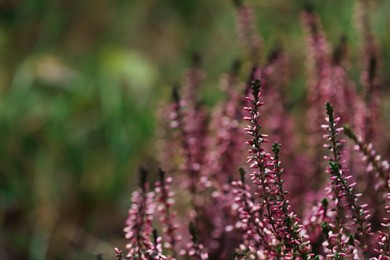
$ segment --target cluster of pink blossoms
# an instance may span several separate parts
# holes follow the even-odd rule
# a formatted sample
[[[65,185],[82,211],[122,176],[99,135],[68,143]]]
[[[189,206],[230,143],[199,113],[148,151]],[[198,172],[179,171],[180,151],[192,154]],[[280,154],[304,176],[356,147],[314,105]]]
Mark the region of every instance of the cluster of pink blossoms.
[[[225,98],[212,110],[205,106],[198,94],[205,74],[201,67],[200,56],[195,54],[192,67],[184,72],[182,88],[174,87],[172,105],[162,111],[165,128],[158,155],[166,172],[159,170],[159,181],[147,184],[145,170],[141,170],[141,186],[133,195],[125,230],[128,252],[124,255],[120,249],[114,248],[117,259],[320,259],[390,259],[390,166],[386,159],[390,154],[377,133],[385,133],[384,124],[381,123],[378,67],[378,46],[369,42],[374,38],[367,28],[367,15],[358,16],[367,31],[362,35],[364,51],[361,83],[363,90],[360,94],[345,67],[347,43],[345,36],[340,38],[340,43],[332,50],[313,7],[307,6],[301,16],[307,44],[307,68],[308,72],[307,101],[299,105],[306,110],[307,120],[295,119],[290,110],[292,106],[286,96],[286,88],[289,83],[288,58],[279,47],[274,49],[265,63],[261,61],[261,38],[257,33],[252,10],[240,0],[235,0],[238,33],[252,67],[242,81],[243,69],[235,61],[232,71],[223,75],[220,86]],[[344,140],[343,135],[347,136],[351,141]],[[322,124],[324,116],[327,124]]]

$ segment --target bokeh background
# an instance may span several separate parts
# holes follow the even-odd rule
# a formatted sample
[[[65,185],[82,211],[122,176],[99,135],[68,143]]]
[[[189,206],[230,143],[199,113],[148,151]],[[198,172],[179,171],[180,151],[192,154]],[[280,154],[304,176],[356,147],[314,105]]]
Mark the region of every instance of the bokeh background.
[[[97,259],[114,259],[113,246],[124,246],[123,225],[130,202],[129,197],[136,184],[136,167],[143,164],[154,168],[158,167],[155,145],[155,111],[160,103],[167,102],[172,83],[180,81],[182,70],[190,66],[192,53],[196,52],[201,54],[207,77],[202,86],[202,101],[211,106],[221,98],[217,85],[220,74],[228,70],[235,59],[245,57],[237,41],[235,25],[235,10],[230,0],[37,0],[0,0],[0,259]],[[304,40],[299,17],[304,1],[268,0],[248,1],[256,15],[256,23],[264,43],[264,55],[276,45],[281,46],[290,60],[291,68],[288,100],[293,108],[305,101]],[[355,0],[319,0],[313,2],[332,46],[336,45],[341,34],[348,38],[351,78],[359,82],[359,43],[354,20]],[[370,20],[373,31],[380,45],[382,59],[380,70],[384,94],[389,92],[390,72],[390,0],[372,0],[370,4]]]

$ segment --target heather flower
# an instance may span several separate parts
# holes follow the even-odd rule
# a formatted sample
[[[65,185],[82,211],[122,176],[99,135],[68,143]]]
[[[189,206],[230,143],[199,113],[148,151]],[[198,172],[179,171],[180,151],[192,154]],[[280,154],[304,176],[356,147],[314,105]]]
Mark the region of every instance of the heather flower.
[[[252,182],[257,186],[257,194],[263,201],[261,205],[264,211],[264,221],[273,233],[276,239],[283,243],[281,249],[282,255],[289,256],[298,255],[306,259],[310,251],[310,247],[307,241],[300,235],[301,228],[294,213],[290,212],[289,202],[285,198],[286,192],[283,190],[281,176],[283,170],[280,165],[279,156],[280,146],[274,145],[273,151],[275,156],[273,157],[262,148],[262,144],[267,142],[266,135],[260,133],[261,127],[259,123],[260,115],[259,108],[264,104],[259,100],[260,94],[260,81],[255,79],[252,83],[252,98],[246,97],[250,103],[250,107],[245,107],[244,110],[249,112],[249,116],[243,118],[250,123],[245,129],[252,139],[247,142],[250,147],[248,161],[250,170],[252,168],[251,178]]]
[[[302,14],[302,23],[305,31],[309,77],[307,103],[308,111],[306,147],[302,147],[291,117],[283,89],[288,79],[287,59],[278,48],[271,52],[267,61],[263,64],[259,60],[260,41],[257,35],[251,10],[239,0],[234,0],[239,38],[251,55],[253,66],[246,84],[240,82],[239,66],[235,63],[232,70],[221,78],[220,87],[225,97],[211,113],[199,102],[198,91],[205,74],[200,65],[200,57],[195,54],[192,67],[184,72],[181,97],[176,87],[173,93],[173,103],[164,116],[170,120],[170,126],[177,130],[164,135],[170,139],[164,146],[168,151],[161,150],[161,161],[174,176],[166,178],[160,169],[160,179],[156,184],[154,202],[148,200],[150,192],[144,189],[135,194],[129,218],[132,222],[142,223],[147,230],[131,224],[128,229],[140,235],[141,243],[132,242],[131,250],[144,252],[143,256],[152,259],[173,259],[181,256],[193,259],[227,259],[234,252],[233,259],[354,259],[374,257],[385,260],[389,253],[389,205],[382,207],[389,199],[389,164],[380,157],[371,144],[380,128],[377,123],[379,116],[378,103],[378,54],[371,49],[362,72],[363,97],[359,96],[349,78],[346,70],[347,44],[345,38],[341,38],[333,53],[322,29],[320,21],[309,5]],[[330,184],[323,190],[325,179],[322,156],[326,153],[319,148],[322,143],[320,132],[322,105],[327,99],[339,108],[338,118],[334,117],[332,105],[326,104],[328,123],[322,127],[327,130],[325,147],[331,152],[325,157],[329,164],[325,171],[330,177]],[[190,218],[180,218],[173,209],[174,202],[172,188],[173,183],[178,184],[174,191],[184,192],[183,201],[191,200]],[[149,216],[144,209],[136,216],[134,211],[155,203],[161,237],[155,232],[151,242],[151,225],[146,225]],[[337,126],[349,120],[360,137],[345,131],[355,142],[355,147],[345,143],[341,136],[342,129]],[[242,168],[240,180],[232,181],[245,155],[245,136],[244,131],[250,139],[246,142],[249,146],[247,165],[249,170],[247,179]],[[179,223],[190,221],[189,235]],[[248,123],[246,129],[241,128],[242,119]],[[122,257],[122,253],[116,249],[117,258]],[[370,205],[371,216],[365,203]],[[262,132],[272,133],[270,138]],[[263,81],[260,94],[260,77]],[[354,148],[362,154],[352,152]],[[360,158],[366,165],[364,170]]]
[[[144,168],[140,168],[140,184],[141,190],[134,191],[132,195],[132,204],[126,221],[126,225],[124,229],[125,237],[128,241],[126,247],[128,250],[127,257],[134,259],[148,259],[148,252],[154,248],[153,243],[151,240],[152,228],[152,221],[154,213],[154,202],[153,204],[154,193],[148,191],[148,184],[146,181],[147,172]]]
[[[165,178],[165,172],[160,169],[159,170],[160,181],[155,183],[155,191],[157,202],[157,211],[159,214],[159,222],[163,225],[162,230],[163,236],[165,241],[164,243],[164,247],[171,250],[173,256],[175,256],[176,243],[180,240],[180,236],[176,232],[178,225],[176,221],[175,222],[177,213],[172,208],[175,202],[173,197],[174,193],[171,189],[171,185],[173,180],[172,177]]]
[[[334,104],[338,107],[338,113],[341,123],[354,118],[354,126],[365,126],[365,119],[361,116],[366,114],[367,109],[365,104],[357,94],[354,85],[348,78],[343,62],[346,52],[346,38],[342,36],[338,45],[331,55],[329,44],[325,34],[322,30],[319,19],[313,11],[310,5],[302,15],[302,23],[306,33],[306,39],[309,77],[308,92],[308,124],[307,128],[310,135],[308,138],[308,146],[311,157],[309,161],[311,166],[312,178],[315,176],[316,183],[311,184],[315,191],[322,186],[318,183],[322,183],[326,180],[319,179],[322,171],[322,166],[319,162],[323,153],[318,148],[322,142],[318,135],[322,110],[322,104],[328,101]],[[344,166],[352,171],[357,179],[361,178],[363,174],[361,164],[354,155],[352,147],[347,145],[343,156]],[[317,192],[316,200],[324,195]]]
[[[369,250],[369,243],[368,238],[371,234],[371,226],[368,220],[370,216],[367,209],[366,210],[367,205],[361,205],[358,198],[361,194],[357,194],[354,190],[355,183],[349,183],[350,176],[347,175],[347,170],[343,168],[342,147],[343,140],[339,139],[338,135],[342,132],[342,128],[338,128],[339,118],[334,118],[333,107],[328,103],[326,103],[327,120],[328,124],[322,126],[330,132],[324,136],[330,144],[324,146],[331,151],[332,155],[327,158],[329,162],[329,167],[327,170],[331,177],[332,182],[331,187],[333,195],[333,199],[336,205],[336,223],[332,237],[336,240],[333,254],[349,254],[344,248],[348,248],[343,239],[344,228],[342,226],[342,208],[345,207],[349,209],[351,213],[350,217],[357,227],[355,234],[349,239],[348,243],[352,246],[355,244],[351,241],[359,241],[358,245],[366,257]]]
[[[300,232],[302,228],[296,215],[291,211],[291,207],[287,198],[288,192],[284,190],[283,185],[284,181],[281,177],[285,170],[281,166],[281,162],[279,156],[280,149],[281,145],[277,143],[273,143],[272,150],[274,155],[273,160],[273,170],[275,175],[275,179],[274,183],[277,189],[276,192],[276,201],[273,202],[274,212],[275,216],[279,215],[281,217],[278,223],[276,221],[276,225],[282,235],[283,239],[287,242],[287,247],[290,247],[299,252],[302,256],[306,256],[307,253],[310,252],[310,247],[307,241],[307,236],[302,236]]]

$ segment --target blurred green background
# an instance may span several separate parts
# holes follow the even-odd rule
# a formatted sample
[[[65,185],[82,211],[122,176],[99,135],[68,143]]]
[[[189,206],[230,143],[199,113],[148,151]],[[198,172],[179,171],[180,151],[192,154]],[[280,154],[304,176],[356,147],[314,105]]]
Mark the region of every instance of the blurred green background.
[[[124,246],[122,229],[129,204],[129,197],[136,184],[136,167],[141,164],[157,166],[154,143],[155,111],[160,101],[168,100],[171,84],[180,80],[182,70],[190,66],[190,55],[195,51],[201,53],[207,77],[202,87],[202,101],[211,105],[220,99],[217,83],[221,73],[227,71],[236,58],[246,59],[236,40],[235,11],[230,0],[93,0],[0,0],[0,259],[93,259],[101,253],[104,259],[114,259],[113,246]],[[303,102],[305,93],[304,60],[304,41],[299,15],[304,1],[264,0],[246,2],[256,13],[256,22],[264,44],[264,55],[278,43],[286,52],[292,65],[289,101],[293,105]],[[358,39],[354,23],[354,0],[323,0],[314,2],[332,46],[336,45],[341,34],[346,34],[350,46],[351,78],[359,80]],[[380,44],[382,57],[381,76],[385,87],[390,81],[390,17],[390,1],[372,1],[371,19],[373,30]]]

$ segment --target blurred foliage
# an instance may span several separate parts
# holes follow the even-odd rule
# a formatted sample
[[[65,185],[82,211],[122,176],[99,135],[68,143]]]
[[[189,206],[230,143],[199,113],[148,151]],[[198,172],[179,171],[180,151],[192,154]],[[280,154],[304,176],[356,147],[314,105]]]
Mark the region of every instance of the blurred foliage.
[[[155,122],[154,117],[157,101],[167,99],[171,84],[179,79],[182,70],[189,66],[189,57],[194,50],[201,53],[208,76],[203,85],[204,102],[211,105],[221,98],[216,85],[220,74],[228,69],[232,61],[243,54],[236,41],[234,8],[229,0],[168,0],[164,1],[106,0],[55,0],[0,0],[0,229],[0,259],[92,259],[95,254],[103,253],[106,259],[113,259],[113,244],[122,245],[122,228],[129,202],[128,197],[134,184],[132,172],[139,163],[156,167],[153,140]],[[299,16],[304,1],[267,0],[247,2],[256,12],[259,31],[264,39],[265,53],[277,44],[283,46],[293,65],[290,98],[292,103],[300,103],[304,97],[305,80],[303,71],[304,45]],[[335,1],[314,1],[331,43],[335,46],[340,35],[345,34],[352,50],[358,48],[353,18],[355,0]],[[373,1],[372,19],[373,29],[380,43],[383,56],[383,79],[387,87],[390,80],[390,48],[389,27],[390,1]],[[359,79],[358,65],[352,64],[352,77]],[[352,56],[352,61],[358,61],[358,56]]]

